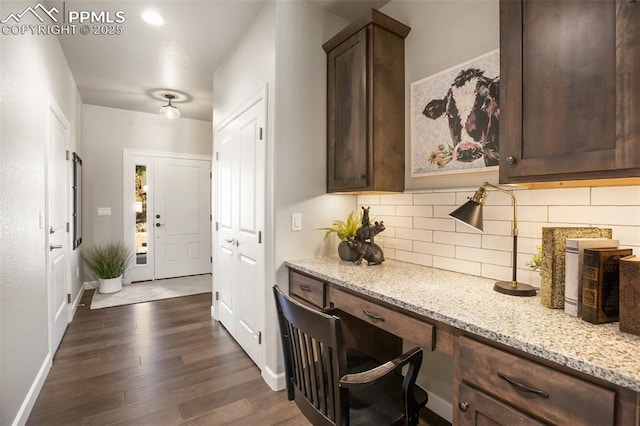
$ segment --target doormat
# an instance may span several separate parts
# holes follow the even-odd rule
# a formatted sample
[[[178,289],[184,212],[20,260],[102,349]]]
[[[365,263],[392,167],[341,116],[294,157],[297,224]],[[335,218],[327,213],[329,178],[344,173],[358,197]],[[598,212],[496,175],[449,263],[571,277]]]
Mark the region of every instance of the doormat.
[[[101,294],[96,287],[93,295],[90,310],[124,305],[140,303],[151,301],[212,292],[212,274],[199,275],[142,282],[124,285],[122,290],[116,293]]]

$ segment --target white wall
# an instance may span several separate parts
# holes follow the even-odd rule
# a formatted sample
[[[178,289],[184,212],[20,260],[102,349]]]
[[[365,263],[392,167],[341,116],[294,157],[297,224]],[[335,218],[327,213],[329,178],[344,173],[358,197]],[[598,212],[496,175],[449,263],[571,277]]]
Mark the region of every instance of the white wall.
[[[123,149],[131,149],[207,155],[211,156],[211,147],[212,133],[211,122],[181,118],[173,120],[166,119],[157,114],[144,113],[92,105],[83,105],[83,241],[82,246],[123,240]],[[111,207],[111,216],[97,216],[97,207]]]
[[[57,38],[41,36],[4,36],[0,37],[0,95],[2,103],[0,117],[0,361],[0,424],[6,425],[26,420],[38,391],[37,382],[39,373],[46,374],[50,365],[48,336],[45,231],[39,227],[39,214],[45,211],[45,145],[48,135],[47,130],[48,98],[51,93],[71,124],[70,150],[80,151],[79,129],[81,118],[81,100]],[[3,2],[0,6],[0,15],[5,16],[11,12],[19,12],[32,2]],[[74,297],[81,287],[75,276],[71,284]],[[71,263],[78,264],[77,252],[72,252]]]
[[[411,31],[405,41],[405,123],[406,146],[405,153],[405,189],[410,189],[463,187],[487,180],[495,184],[499,183],[497,171],[443,176],[434,176],[417,178],[411,177],[410,108],[410,84],[500,47],[499,46],[499,0],[443,0],[413,1],[393,0],[380,10],[411,27]]]
[[[306,2],[267,2],[245,35],[214,75],[214,126],[220,123],[250,96],[266,85],[268,89],[267,126],[267,220],[266,239],[267,261],[266,354],[265,365],[273,375],[282,373],[283,369],[279,354],[279,342],[274,303],[270,288],[275,282],[286,288],[288,281],[282,263],[286,258],[316,256],[334,248],[322,243],[323,232],[315,229],[329,225],[333,220],[345,217],[348,211],[355,207],[355,196],[329,196],[325,194],[326,120],[326,56],[320,45],[347,23],[343,19],[325,12]],[[290,231],[291,212],[303,213],[303,231]]]
[[[276,136],[274,166],[275,238],[274,281],[284,288],[288,288],[288,270],[282,263],[288,259],[336,255],[336,240],[330,240],[323,244],[324,232],[317,229],[328,226],[336,219],[344,219],[354,207],[355,197],[350,195],[326,195],[326,54],[322,48],[324,43],[348,24],[344,19],[324,11],[307,2],[281,2],[277,9],[276,78]],[[273,349],[280,349],[273,298],[268,298],[267,311],[271,316],[274,326],[267,330],[267,338]],[[291,215],[295,212],[302,213],[303,231],[291,231]],[[273,350],[268,353],[268,365],[277,367],[279,371],[283,371],[278,352]]]

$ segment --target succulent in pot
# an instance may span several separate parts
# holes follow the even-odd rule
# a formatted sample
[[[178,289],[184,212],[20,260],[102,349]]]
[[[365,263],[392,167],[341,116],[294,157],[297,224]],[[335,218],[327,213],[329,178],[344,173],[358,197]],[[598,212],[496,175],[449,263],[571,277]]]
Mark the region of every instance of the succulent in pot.
[[[81,256],[86,266],[98,277],[100,284],[99,289],[100,293],[113,293],[122,290],[122,278],[124,273],[131,258],[131,250],[123,244],[119,243],[109,243],[101,245],[94,245],[83,250]]]
[[[347,261],[356,261],[357,256],[351,248],[347,245],[347,240],[354,239],[361,224],[363,217],[363,213],[357,210],[353,210],[347,217],[346,221],[338,220],[332,222],[333,227],[319,228],[326,231],[324,238],[326,239],[331,233],[335,233],[340,240],[341,241],[338,246],[338,254],[341,259]]]

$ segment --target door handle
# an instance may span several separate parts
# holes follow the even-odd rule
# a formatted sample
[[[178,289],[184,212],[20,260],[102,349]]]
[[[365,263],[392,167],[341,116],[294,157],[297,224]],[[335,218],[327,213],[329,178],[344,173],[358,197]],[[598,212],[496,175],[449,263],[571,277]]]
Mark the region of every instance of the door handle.
[[[225,239],[226,242],[232,245],[238,246],[239,245],[239,241],[234,238],[230,239]]]
[[[50,251],[52,251],[56,249],[61,249],[64,247],[61,245],[55,245],[51,244],[49,248]]]

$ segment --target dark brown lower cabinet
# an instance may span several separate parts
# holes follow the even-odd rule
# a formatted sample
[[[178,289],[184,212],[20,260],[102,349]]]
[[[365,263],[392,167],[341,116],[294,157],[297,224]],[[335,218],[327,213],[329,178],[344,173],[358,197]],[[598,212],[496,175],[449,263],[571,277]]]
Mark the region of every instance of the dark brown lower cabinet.
[[[508,425],[512,426],[517,425],[527,426],[532,425],[542,425],[545,424],[496,399],[474,388],[463,383],[459,386],[458,421],[458,425]]]

